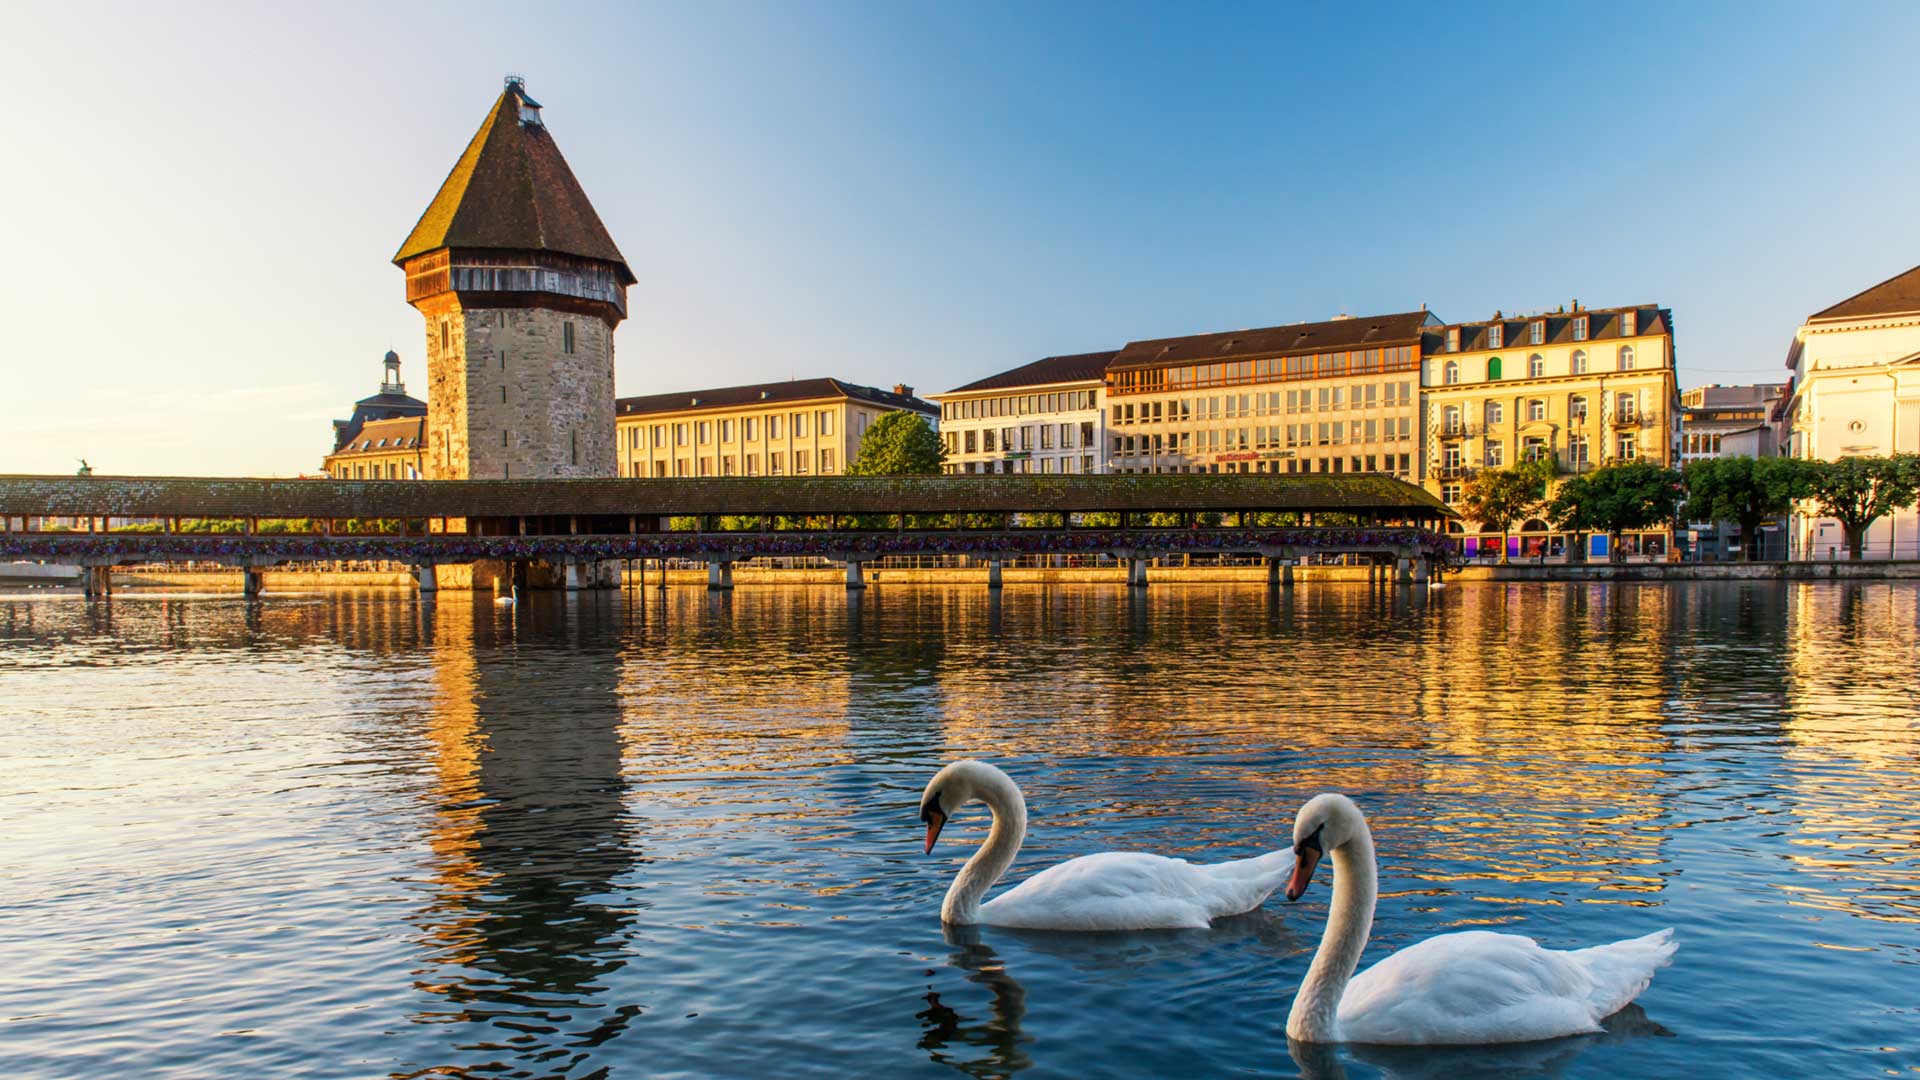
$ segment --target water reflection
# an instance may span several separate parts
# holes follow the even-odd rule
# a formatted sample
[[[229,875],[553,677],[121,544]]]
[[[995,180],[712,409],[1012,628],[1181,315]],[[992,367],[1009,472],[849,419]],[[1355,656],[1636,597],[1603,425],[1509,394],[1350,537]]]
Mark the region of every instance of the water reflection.
[[[395,1075],[562,1076],[592,1060],[595,1048],[619,1035],[641,1012],[640,1004],[608,1001],[609,978],[628,962],[632,922],[644,902],[623,879],[638,863],[637,838],[624,810],[616,643],[603,634],[607,620],[583,620],[579,608],[595,598],[534,595],[505,616],[479,604],[438,602],[429,613],[436,696],[431,722],[436,774],[429,844],[434,856],[434,897],[418,919],[427,963],[415,985],[443,1000],[445,1007],[416,1013],[416,1023],[447,1026],[448,1059]]]
[[[1510,1045],[1418,1047],[1310,1044],[1287,1039],[1288,1052],[1304,1080],[1347,1080],[1346,1058],[1364,1064],[1385,1080],[1449,1080],[1466,1076],[1491,1080],[1547,1080],[1563,1076],[1590,1050],[1600,1055],[1633,1040],[1674,1034],[1651,1020],[1638,1005],[1631,1004],[1602,1023],[1602,1033]]]
[[[958,1008],[973,1008],[970,1004],[949,1007],[937,992],[929,990],[925,996],[926,1008],[916,1015],[925,1029],[917,1044],[934,1062],[980,1078],[1005,1078],[1033,1064],[1026,1048],[1034,1041],[1022,1031],[1021,1023],[1026,1011],[1026,989],[1010,975],[995,949],[983,942],[979,927],[946,926],[945,939],[951,949],[948,964],[966,973],[966,981],[987,991],[984,1015],[966,1016]]]

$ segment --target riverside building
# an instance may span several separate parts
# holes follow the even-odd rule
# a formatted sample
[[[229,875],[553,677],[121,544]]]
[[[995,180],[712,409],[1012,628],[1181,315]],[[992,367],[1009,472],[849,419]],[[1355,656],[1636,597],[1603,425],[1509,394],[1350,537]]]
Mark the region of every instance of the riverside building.
[[[1684,390],[1681,397],[1680,463],[1726,456],[1769,457],[1776,453],[1769,416],[1786,389],[1784,382],[1735,386],[1709,385]]]
[[[1540,457],[1553,457],[1562,473],[1581,473],[1606,464],[1637,460],[1677,466],[1681,409],[1675,374],[1671,312],[1654,304],[1589,310],[1575,303],[1570,310],[1430,327],[1424,333],[1422,379],[1425,418],[1426,486],[1452,507],[1461,501],[1466,479],[1476,471]],[[1564,554],[1564,539],[1534,518],[1507,539],[1509,555]],[[1623,537],[1628,554],[1663,555],[1672,546],[1670,529]],[[1464,549],[1469,556],[1499,538],[1467,536]],[[1598,536],[1589,555],[1604,559],[1606,538]]]
[[[1256,473],[1261,472],[1384,473],[1415,481],[1420,464],[1416,403],[1423,332],[1439,321],[1425,310],[1385,316],[1343,316],[1323,322],[1131,342],[1105,368],[1108,468],[1123,473]]]
[[[419,479],[425,474],[424,427],[428,404],[408,395],[400,376],[400,357],[389,350],[383,360],[384,376],[377,393],[356,402],[350,419],[334,421],[334,449],[323,460],[323,472],[336,479]]]
[[[1920,267],[1916,267],[1810,316],[1797,330],[1786,360],[1794,375],[1781,412],[1786,454],[1821,460],[1920,452]],[[1801,506],[1790,519],[1792,558],[1846,558],[1845,534],[1836,520],[1820,517],[1810,504]],[[1868,528],[1864,553],[1869,557],[1920,558],[1920,509],[1909,508],[1886,515]]]
[[[1046,474],[1089,474],[1106,472],[1103,372],[1114,351],[1048,357],[930,397],[940,408],[940,432],[946,455],[944,471],[950,474],[1033,473]]]
[[[897,384],[890,392],[828,377],[621,398],[616,402],[615,421],[620,476],[649,478],[717,476],[841,475],[853,460],[870,425],[886,412],[907,410],[937,421],[938,408],[914,396],[912,387]]]

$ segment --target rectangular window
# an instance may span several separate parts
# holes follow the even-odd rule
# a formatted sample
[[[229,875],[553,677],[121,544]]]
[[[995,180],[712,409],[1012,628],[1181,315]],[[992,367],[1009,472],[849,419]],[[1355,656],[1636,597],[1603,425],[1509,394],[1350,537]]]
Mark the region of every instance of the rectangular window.
[[[1504,465],[1504,451],[1503,442],[1496,440],[1491,440],[1486,443],[1485,450],[1485,464],[1489,467],[1500,467]]]
[[[973,430],[966,430],[963,435],[963,445],[965,453],[976,453],[976,432]],[[988,436],[992,433],[987,432]]]
[[[689,476],[689,459],[685,458],[678,458],[675,463],[675,477],[684,477]]]
[[[714,471],[714,459],[711,457],[701,457],[699,460],[699,475],[703,477],[709,477],[713,475]]]
[[[726,455],[721,458],[721,476],[731,476],[735,475],[735,458],[731,455]]]
[[[704,445],[709,444],[712,440],[712,421],[702,421],[697,423],[697,440],[700,445]]]
[[[684,422],[674,424],[674,444],[677,446],[683,446],[687,444],[688,424]]]
[[[575,352],[575,324],[571,321],[565,321],[563,325],[563,352],[570,355]]]
[[[745,441],[753,441],[756,437],[756,418],[747,418],[742,420],[742,436]]]
[[[1573,340],[1578,341],[1585,341],[1588,337],[1588,316],[1582,315],[1576,317],[1573,321]]]
[[[1544,320],[1535,320],[1529,324],[1529,343],[1535,345],[1543,344],[1544,338]]]
[[[793,458],[793,470],[795,475],[803,475],[808,474],[811,455],[807,451],[795,450]]]
[[[499,388],[500,398],[500,402],[504,404],[507,402],[507,387],[503,385]]]
[[[981,439],[981,451],[989,453],[996,452],[996,433],[994,429],[988,428],[980,431]],[[968,432],[970,440],[972,433]],[[971,450],[971,440],[968,448]]]
[[[1452,327],[1447,329],[1446,336],[1446,352],[1458,352],[1460,349],[1460,330],[1456,327]]]
[[[835,455],[832,449],[821,449],[819,453],[819,473],[824,474],[832,474],[835,470]]]
[[[734,422],[730,419],[724,419],[719,422],[720,428],[720,442],[733,442]]]
[[[1527,420],[1532,421],[1543,421],[1546,417],[1546,402],[1542,399],[1529,399],[1527,403]]]
[[[829,410],[818,411],[818,421],[817,430],[819,436],[824,437],[833,435],[833,412]]]
[[[1044,450],[1049,450],[1053,449],[1052,440],[1053,427],[1049,424],[1042,424],[1039,428],[1039,449]]]
[[[777,476],[783,474],[785,454],[781,451],[773,451],[768,454],[768,469],[769,475]]]
[[[795,413],[792,417],[794,438],[806,438],[808,433],[807,422],[807,413]],[[796,472],[801,471],[796,463]]]
[[[745,456],[745,465],[746,475],[751,476],[757,476],[759,473],[759,455],[755,454],[750,454]]]
[[[766,417],[767,438],[776,440],[781,438],[781,417],[777,415]]]
[[[1635,460],[1637,453],[1637,439],[1635,433],[1627,432],[1619,435],[1617,447],[1618,451],[1617,456],[1620,461],[1630,461]]]
[[[1587,465],[1589,461],[1587,436],[1583,435],[1574,435],[1569,437],[1567,445],[1567,455],[1569,465],[1577,469],[1581,468]]]
[[[1621,336],[1635,336],[1637,332],[1637,311],[1628,311],[1621,314]]]
[[[1499,349],[1503,347],[1503,326],[1499,324],[1489,325],[1487,332],[1488,338],[1488,348],[1493,349]]]
[[[1616,402],[1616,418],[1623,421],[1632,421],[1636,413],[1636,398],[1633,392],[1622,392],[1617,395]]]

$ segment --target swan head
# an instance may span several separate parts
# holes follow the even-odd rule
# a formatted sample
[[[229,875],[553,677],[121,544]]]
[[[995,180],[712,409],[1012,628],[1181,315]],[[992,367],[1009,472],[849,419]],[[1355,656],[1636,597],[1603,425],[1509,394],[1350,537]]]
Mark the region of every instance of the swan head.
[[[1322,856],[1346,844],[1364,827],[1364,819],[1357,806],[1347,796],[1337,793],[1322,793],[1309,800],[1297,814],[1293,837],[1296,864],[1285,893],[1289,901],[1297,900],[1305,891]]]
[[[976,760],[961,760],[949,764],[940,770],[927,785],[921,801],[921,820],[927,825],[925,853],[931,852],[945,823],[954,812],[970,802],[982,800],[987,789],[1014,787],[1011,778],[996,766]]]

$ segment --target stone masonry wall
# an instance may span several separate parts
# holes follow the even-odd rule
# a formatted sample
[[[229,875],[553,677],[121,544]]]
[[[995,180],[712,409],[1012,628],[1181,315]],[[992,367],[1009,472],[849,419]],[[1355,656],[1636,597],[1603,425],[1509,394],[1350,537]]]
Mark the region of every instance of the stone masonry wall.
[[[427,449],[425,477],[435,480],[462,480],[472,478],[469,466],[468,381],[463,357],[466,338],[465,315],[450,295],[419,306],[425,321],[428,377],[428,418],[426,426]]]
[[[434,430],[443,431],[450,451],[447,478],[524,479],[612,477],[616,475],[613,331],[602,319],[547,309],[457,309],[450,313],[450,356],[439,358],[439,317],[429,316],[430,418],[440,418],[443,387],[449,399],[443,426],[429,423]],[[574,351],[565,352],[566,325],[573,326]]]

